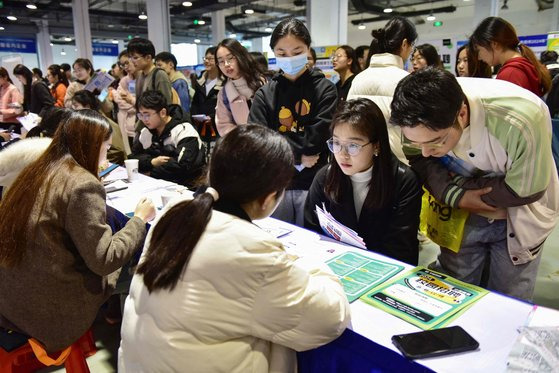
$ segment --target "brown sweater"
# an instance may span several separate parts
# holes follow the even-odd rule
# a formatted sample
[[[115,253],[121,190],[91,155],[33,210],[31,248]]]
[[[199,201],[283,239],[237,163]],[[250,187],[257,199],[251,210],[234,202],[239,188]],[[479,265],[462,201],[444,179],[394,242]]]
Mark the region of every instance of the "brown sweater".
[[[33,337],[44,343],[49,352],[67,347],[80,337],[92,324],[100,307],[113,291],[121,268],[142,245],[146,232],[145,225],[140,218],[133,217],[125,227],[114,235],[105,221],[106,209],[104,188],[94,176],[79,166],[75,166],[72,170],[58,173],[54,178],[49,196],[45,196],[43,187],[29,219],[29,234],[36,227],[36,237],[29,239],[23,261],[14,268],[0,268],[0,326],[17,330]],[[38,218],[40,207],[45,202],[43,214]]]

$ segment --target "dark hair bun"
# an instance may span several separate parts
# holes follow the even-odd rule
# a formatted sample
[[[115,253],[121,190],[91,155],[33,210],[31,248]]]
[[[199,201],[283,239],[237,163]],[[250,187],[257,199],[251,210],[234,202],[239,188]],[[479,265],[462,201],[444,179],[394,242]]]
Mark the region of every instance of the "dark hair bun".
[[[385,30],[381,28],[379,29],[373,30],[371,33],[374,38],[380,41],[383,41],[385,37]]]

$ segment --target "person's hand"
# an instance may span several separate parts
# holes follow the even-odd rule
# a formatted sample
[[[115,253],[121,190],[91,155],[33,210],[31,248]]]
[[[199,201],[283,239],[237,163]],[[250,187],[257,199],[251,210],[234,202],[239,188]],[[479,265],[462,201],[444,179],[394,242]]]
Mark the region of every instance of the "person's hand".
[[[136,207],[134,212],[134,216],[138,217],[146,223],[154,219],[156,213],[155,206],[150,198],[143,197],[138,203]]]
[[[132,95],[129,93],[131,92],[123,91],[120,93],[120,97],[128,103],[132,103],[133,99]]]
[[[481,198],[484,195],[492,191],[491,187],[486,188],[471,190],[467,190],[462,197],[458,203],[458,207],[467,211],[478,214],[483,213],[494,212],[498,210],[496,208],[485,203]]]
[[[6,141],[10,141],[11,137],[11,134],[8,132],[0,132],[0,139],[1,137],[3,142]]]
[[[304,167],[308,168],[312,168],[318,161],[319,157],[318,153],[317,155],[313,155],[309,156],[305,155],[302,155],[301,159],[301,163]]]
[[[169,161],[170,157],[166,156],[159,156],[155,158],[154,157],[151,161],[151,165],[152,163],[153,167],[157,167],[165,164]]]

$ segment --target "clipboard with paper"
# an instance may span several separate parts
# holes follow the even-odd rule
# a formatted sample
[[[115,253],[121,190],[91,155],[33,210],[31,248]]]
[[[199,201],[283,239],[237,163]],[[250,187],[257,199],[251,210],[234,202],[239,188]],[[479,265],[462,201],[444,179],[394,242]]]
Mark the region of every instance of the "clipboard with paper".
[[[322,208],[317,205],[315,207],[320,226],[326,235],[336,240],[362,249],[366,249],[366,246],[363,240],[357,233],[339,222],[328,212],[323,204]]]

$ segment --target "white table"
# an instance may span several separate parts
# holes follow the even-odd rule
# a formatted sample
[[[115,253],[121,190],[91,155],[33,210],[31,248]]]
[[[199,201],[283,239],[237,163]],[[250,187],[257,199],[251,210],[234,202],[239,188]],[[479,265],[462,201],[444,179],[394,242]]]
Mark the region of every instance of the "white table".
[[[449,325],[460,325],[480,343],[480,349],[477,351],[443,357],[417,360],[420,364],[438,372],[503,372],[506,368],[507,357],[518,335],[517,328],[525,325],[533,306],[527,303],[498,294],[490,292]],[[358,249],[338,242],[315,233],[287,223],[270,218],[254,222],[264,228],[273,229],[286,229],[292,232],[279,238],[284,244],[289,253],[323,262],[348,251],[358,252],[388,262],[404,265],[405,270],[413,268],[412,266],[373,252]],[[420,331],[419,328],[383,311],[356,299],[351,305],[352,321],[351,329],[374,342],[398,352],[397,348],[391,342],[391,335]],[[171,191],[175,193],[191,193],[175,184],[141,175],[139,180],[132,182],[128,189],[107,194],[107,203],[124,213],[132,211],[140,198],[144,196],[151,197],[157,207],[161,207],[161,194]]]
[[[452,322],[449,326],[460,325],[480,343],[479,351],[434,358],[417,360],[417,362],[437,372],[505,372],[508,355],[518,335],[517,328],[525,324],[533,306],[527,303],[495,293],[491,292],[483,297],[462,315]],[[273,219],[270,218],[255,222],[263,227],[291,229],[292,233],[279,238],[284,244],[287,250],[302,257],[312,257],[324,262],[349,250],[388,262],[404,265],[407,270],[415,267],[373,252],[362,250],[337,242],[313,232]],[[421,331],[421,329],[379,309],[371,306],[360,300],[356,300],[351,304],[352,330],[365,337],[383,346],[399,352],[390,340],[393,335]]]

